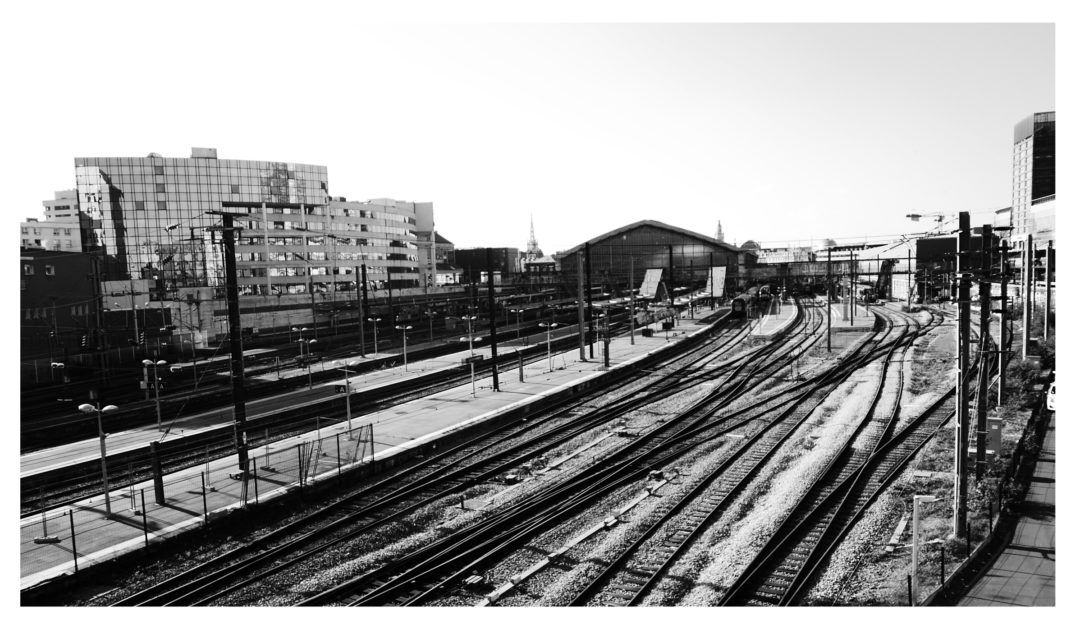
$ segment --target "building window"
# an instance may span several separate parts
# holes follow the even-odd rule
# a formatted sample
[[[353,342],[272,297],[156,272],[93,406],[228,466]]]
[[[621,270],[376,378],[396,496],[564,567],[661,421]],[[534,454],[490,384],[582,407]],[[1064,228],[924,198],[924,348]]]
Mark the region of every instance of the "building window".
[[[157,183],[156,186],[156,192],[161,193],[165,193],[166,191],[166,185],[163,183]]]
[[[23,264],[23,272],[24,276],[33,276],[35,273],[34,266],[31,264]]]
[[[143,201],[136,201],[135,204],[135,210],[140,211],[145,211],[145,202]]]
[[[234,194],[240,194],[240,185],[238,184],[231,184],[231,193]]]
[[[45,265],[44,268],[44,272],[46,276],[55,276],[55,269],[54,265]]]
[[[154,174],[157,175],[164,175],[164,166],[162,165],[155,165],[154,168]]]

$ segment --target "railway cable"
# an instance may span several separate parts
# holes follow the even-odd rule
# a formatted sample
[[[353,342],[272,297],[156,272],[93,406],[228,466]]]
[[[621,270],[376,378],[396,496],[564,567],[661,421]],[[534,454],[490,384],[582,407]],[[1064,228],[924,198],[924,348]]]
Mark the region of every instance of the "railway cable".
[[[176,602],[181,602],[185,600],[192,600],[190,595],[179,591],[172,593],[172,599],[155,594],[163,590],[169,589],[172,585],[161,584],[153,588],[153,592],[147,591],[141,592],[137,595],[121,602],[121,604],[141,604],[147,601],[157,601],[152,604],[162,604],[166,600],[173,600]],[[603,421],[610,421],[611,416],[617,416],[623,409],[626,405],[621,406],[617,405],[606,409],[608,417]],[[174,581],[190,580],[192,575],[188,574]],[[215,563],[223,564],[227,563],[231,558],[223,558]],[[440,459],[449,456],[450,452],[442,452],[439,457]],[[710,354],[706,353],[703,358],[698,360],[709,360]],[[426,461],[425,465],[430,466],[432,461]],[[444,472],[437,472],[438,475],[445,476]],[[260,540],[260,543],[265,543],[270,540]],[[692,362],[685,367],[687,368],[692,367]],[[279,534],[283,535],[286,533],[284,530]],[[289,531],[295,529],[295,527],[290,527]],[[396,478],[404,474],[394,476]],[[474,479],[469,482],[475,482],[475,477]],[[429,499],[424,502],[430,502]],[[230,557],[235,555],[231,553]]]
[[[415,578],[418,563],[431,564],[440,558],[433,556],[426,559],[415,553],[402,560],[402,565],[411,565],[415,568],[388,580],[385,573],[394,569],[385,566],[374,573],[362,576],[358,582],[343,584],[332,591],[309,600],[305,604],[320,604],[332,597],[341,595],[351,588],[367,588],[359,582],[364,581],[373,586],[373,590],[366,595],[355,597],[356,602],[363,604],[371,604],[394,596],[393,591],[400,593],[401,583],[407,583]],[[601,481],[599,474],[604,471],[611,480],[612,474],[622,470],[612,470],[613,457],[609,456],[604,458],[601,464],[593,468],[601,470],[569,481],[571,485],[585,483],[584,487],[595,489]],[[557,498],[558,494],[552,494],[549,489],[546,496],[540,496],[531,508],[534,508],[545,500]],[[631,471],[636,474],[651,468],[650,463],[643,463],[638,456],[638,468]],[[568,502],[554,508],[553,513],[565,513],[573,506]],[[669,439],[657,439],[654,433],[651,438],[662,443],[664,448],[670,447],[673,442]],[[509,523],[500,521],[499,531],[505,531]],[[431,547],[418,552],[425,555],[435,552]],[[626,478],[615,478],[616,483],[623,483]],[[498,539],[491,539],[487,545],[498,543]],[[588,498],[576,501],[579,505]],[[663,428],[654,432],[663,432],[667,427]],[[416,598],[409,603],[420,602]],[[609,487],[601,487],[605,492]],[[620,466],[625,469],[625,464]]]

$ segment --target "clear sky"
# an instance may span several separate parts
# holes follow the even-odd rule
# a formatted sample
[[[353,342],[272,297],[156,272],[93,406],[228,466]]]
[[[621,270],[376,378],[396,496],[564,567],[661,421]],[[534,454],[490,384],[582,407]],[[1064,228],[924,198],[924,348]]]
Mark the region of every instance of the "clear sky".
[[[381,197],[434,202],[436,228],[458,246],[525,246],[531,215],[540,246],[549,254],[630,222],[652,218],[712,236],[721,220],[727,241],[772,243],[897,234],[928,228],[904,218],[907,213],[972,211],[972,225],[993,221],[989,211],[1010,205],[1012,127],[1032,112],[1055,109],[1053,24],[939,24],[531,23],[411,23],[369,22],[361,10],[338,16],[324,4],[244,4],[195,2],[178,5],[131,4],[110,12],[88,3],[65,5],[65,16],[15,38],[28,44],[25,63],[7,69],[20,97],[9,103],[19,121],[6,152],[17,157],[18,184],[8,189],[9,218],[40,217],[42,199],[74,185],[74,156],[189,156],[191,146],[217,147],[219,157],[326,164],[332,195],[358,200]]]

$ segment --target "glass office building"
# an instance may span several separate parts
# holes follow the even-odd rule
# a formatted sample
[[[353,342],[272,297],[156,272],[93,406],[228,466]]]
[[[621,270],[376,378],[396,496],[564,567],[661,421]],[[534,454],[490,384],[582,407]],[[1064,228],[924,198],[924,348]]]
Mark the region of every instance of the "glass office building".
[[[289,218],[301,226],[309,216],[324,214],[328,201],[326,166],[247,160],[217,160],[215,149],[193,149],[191,158],[164,158],[154,153],[144,157],[75,158],[77,192],[80,209],[91,221],[86,248],[104,255],[104,279],[159,278],[167,291],[183,287],[222,286],[225,280],[219,233],[209,228],[220,224],[220,218],[207,213],[211,211],[272,212],[275,219],[287,211]]]
[[[180,288],[224,285],[224,273],[219,216],[207,213],[223,211],[236,214],[238,281],[241,295],[268,295],[314,293],[332,293],[354,289],[359,266],[366,265],[371,289],[407,289],[421,285],[415,232],[418,207],[430,209],[430,205],[384,199],[361,202],[329,197],[326,166],[264,161],[218,160],[214,149],[193,149],[192,158],[164,158],[154,154],[144,158],[76,158],[75,163],[79,207],[91,222],[86,249],[104,255],[104,280],[158,279],[166,296]]]
[[[1020,240],[1037,231],[1032,206],[1055,195],[1055,112],[1040,112],[1027,117],[1014,126],[1012,188],[1012,217],[1013,239]]]

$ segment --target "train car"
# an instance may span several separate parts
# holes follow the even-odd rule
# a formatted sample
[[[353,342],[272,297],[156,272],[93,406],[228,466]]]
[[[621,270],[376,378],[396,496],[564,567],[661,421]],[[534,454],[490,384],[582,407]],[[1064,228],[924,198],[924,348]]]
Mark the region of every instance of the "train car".
[[[743,318],[747,316],[747,300],[748,296],[745,294],[741,294],[732,299],[731,306],[731,313],[734,318]]]

